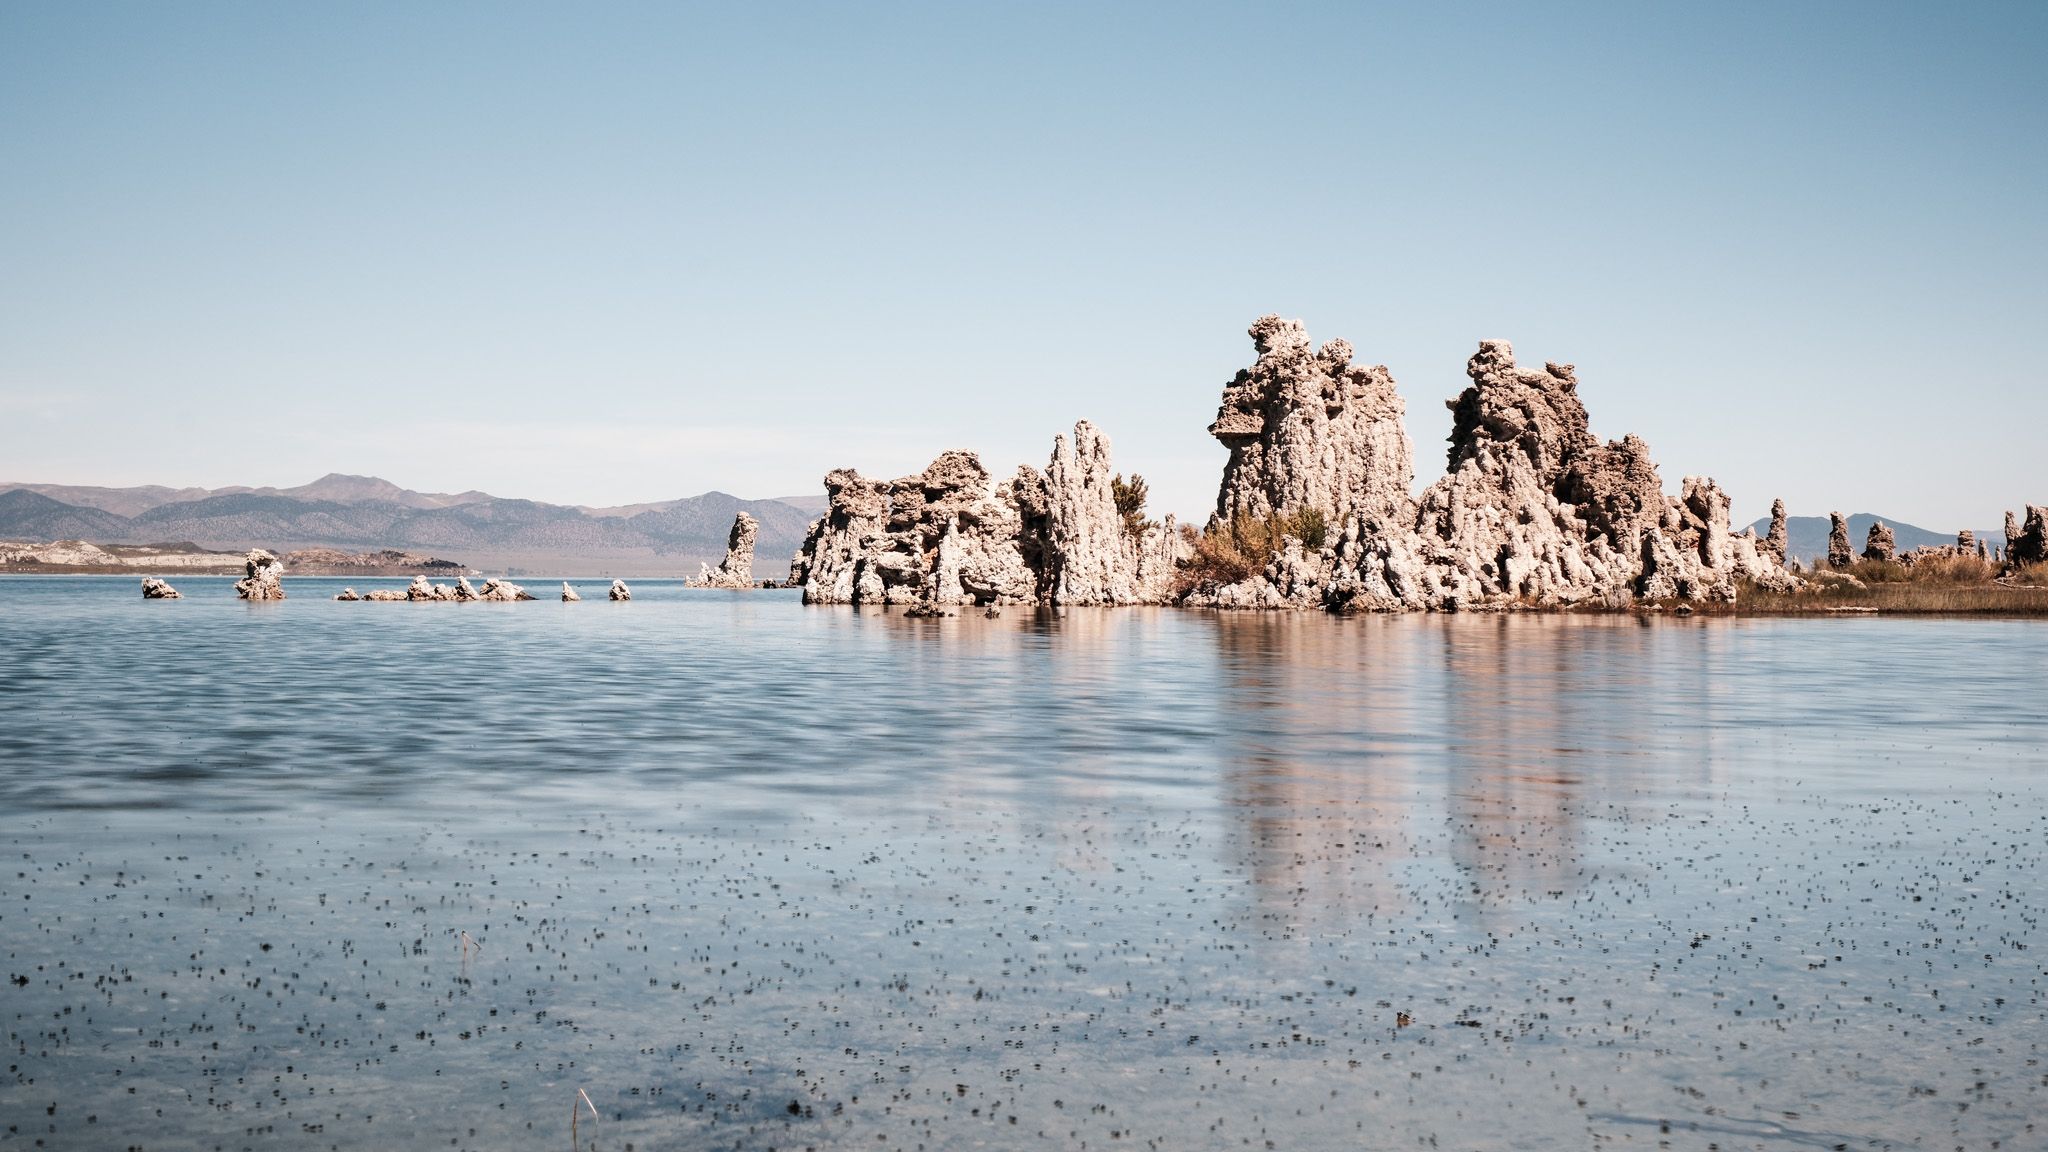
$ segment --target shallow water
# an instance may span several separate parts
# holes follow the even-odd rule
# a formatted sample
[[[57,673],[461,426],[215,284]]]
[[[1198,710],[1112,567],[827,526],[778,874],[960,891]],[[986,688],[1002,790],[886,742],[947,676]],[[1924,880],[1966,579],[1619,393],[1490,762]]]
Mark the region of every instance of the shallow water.
[[[2048,627],[2033,622],[1482,617],[1359,619],[1132,610],[920,620],[640,581],[631,604],[335,604],[341,581],[291,580],[286,603],[239,604],[223,579],[179,578],[186,601],[142,602],[131,579],[0,580],[0,1011],[6,1021],[0,1148],[562,1148],[581,1088],[583,1146],[649,1148],[2043,1148],[2048,1142],[2042,863],[2048,854]]]

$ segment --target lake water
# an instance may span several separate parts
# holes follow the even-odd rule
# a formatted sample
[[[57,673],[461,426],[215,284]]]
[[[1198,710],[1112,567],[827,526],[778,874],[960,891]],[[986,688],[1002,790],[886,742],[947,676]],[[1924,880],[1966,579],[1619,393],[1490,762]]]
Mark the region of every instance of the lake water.
[[[131,578],[0,580],[0,957],[0,1149],[561,1149],[572,1137],[600,1149],[1325,1148],[2037,1149],[2047,1147],[2048,627],[2031,621],[1238,616],[1137,609],[922,620],[643,581],[633,602],[486,604],[332,603],[341,581],[291,580],[286,603],[240,604],[222,579],[182,578],[183,602],[142,602]]]

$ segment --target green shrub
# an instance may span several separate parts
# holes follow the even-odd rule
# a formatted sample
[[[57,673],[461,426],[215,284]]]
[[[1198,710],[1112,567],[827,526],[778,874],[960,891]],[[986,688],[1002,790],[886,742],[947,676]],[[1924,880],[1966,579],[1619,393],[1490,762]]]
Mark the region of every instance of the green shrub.
[[[1121,475],[1114,476],[1112,480],[1113,499],[1126,533],[1133,537],[1141,536],[1152,524],[1145,517],[1144,513],[1149,494],[1147,482],[1141,475],[1133,473],[1128,481]]]

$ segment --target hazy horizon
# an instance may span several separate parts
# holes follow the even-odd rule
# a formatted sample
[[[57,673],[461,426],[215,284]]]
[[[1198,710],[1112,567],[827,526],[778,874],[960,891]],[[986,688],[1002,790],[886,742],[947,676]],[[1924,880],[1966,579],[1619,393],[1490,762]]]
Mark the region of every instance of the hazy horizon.
[[[606,507],[722,491],[758,500],[814,492],[829,467],[903,476],[951,447],[977,451],[995,474],[1044,463],[1053,437],[1086,417],[1110,434],[1117,469],[1150,477],[1156,511],[1206,516],[1226,451],[1205,433],[1224,382],[1253,359],[1246,324],[1275,311],[1390,367],[1407,402],[1420,486],[1441,472],[1450,398],[1480,338],[1512,339],[1523,363],[1574,362],[1597,435],[1648,439],[1668,489],[1689,473],[1716,476],[1745,524],[1782,496],[1795,516],[1869,510],[1933,529],[1997,525],[2005,509],[2048,499],[2032,431],[2048,421],[2048,381],[2023,349],[2044,308],[2048,9],[2029,4],[1747,6],[1373,12],[1333,7],[731,9],[362,6],[331,10],[114,5],[0,8],[0,470],[28,484],[296,487],[328,472],[379,476],[409,488]]]

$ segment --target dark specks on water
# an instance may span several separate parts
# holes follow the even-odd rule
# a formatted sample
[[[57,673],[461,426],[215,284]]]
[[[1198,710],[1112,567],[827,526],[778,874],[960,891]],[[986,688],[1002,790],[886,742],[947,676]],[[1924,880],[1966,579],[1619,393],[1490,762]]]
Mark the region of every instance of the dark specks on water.
[[[1342,1148],[2034,1149],[2048,1147],[2043,863],[2048,853],[2048,628],[2029,622],[1229,616],[1142,610],[913,619],[797,606],[789,593],[698,592],[641,582],[631,603],[472,605],[336,603],[308,579],[282,604],[243,605],[203,578],[178,602],[142,602],[128,579],[0,581],[0,1070],[0,1149],[561,1148],[571,1137],[599,1149]]]

